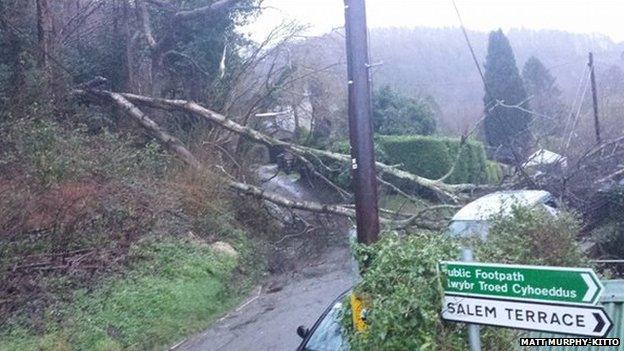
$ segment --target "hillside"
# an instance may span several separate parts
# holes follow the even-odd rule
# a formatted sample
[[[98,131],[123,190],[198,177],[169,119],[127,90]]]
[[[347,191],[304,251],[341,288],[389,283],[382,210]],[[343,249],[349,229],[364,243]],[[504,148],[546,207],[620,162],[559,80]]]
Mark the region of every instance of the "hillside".
[[[461,130],[482,114],[483,86],[460,28],[419,28],[383,28],[370,30],[370,48],[373,63],[383,63],[374,69],[373,82],[375,86],[391,85],[412,96],[432,95],[441,111],[441,123],[451,134]],[[511,43],[520,70],[529,57],[534,56],[540,59],[556,79],[566,101],[573,99],[587,63],[588,51],[594,52],[596,64],[598,88],[602,89],[607,70],[614,64],[624,69],[624,43],[615,43],[606,36],[581,34],[550,30],[513,29],[506,33]],[[319,38],[310,38],[300,45],[309,48],[320,63],[338,62],[345,52],[341,34],[329,34]],[[468,34],[481,65],[485,59],[488,32],[469,31]]]

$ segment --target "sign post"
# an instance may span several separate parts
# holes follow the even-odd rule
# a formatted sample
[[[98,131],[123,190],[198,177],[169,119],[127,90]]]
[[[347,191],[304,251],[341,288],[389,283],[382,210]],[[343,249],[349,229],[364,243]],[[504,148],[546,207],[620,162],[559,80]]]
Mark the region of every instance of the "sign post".
[[[480,328],[478,324],[468,324],[467,329],[468,327],[468,335],[469,343],[471,351],[481,351]],[[471,249],[462,249],[461,253],[461,257],[462,261],[467,262],[471,262],[474,260],[473,253]]]
[[[574,335],[594,337],[605,337],[612,326],[612,321],[602,308],[594,306],[598,302],[604,287],[592,269],[561,267],[514,265],[468,262],[443,261],[438,264],[445,295],[442,318],[450,321]]]

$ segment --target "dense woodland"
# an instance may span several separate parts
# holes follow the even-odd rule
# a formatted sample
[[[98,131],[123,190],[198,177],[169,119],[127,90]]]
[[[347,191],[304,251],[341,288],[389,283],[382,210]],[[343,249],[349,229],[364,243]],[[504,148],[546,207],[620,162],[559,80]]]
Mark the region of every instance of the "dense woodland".
[[[3,350],[155,349],[199,330],[233,306],[270,264],[271,244],[282,241],[286,227],[311,236],[319,229],[293,210],[309,212],[320,218],[355,218],[349,170],[345,44],[342,30],[311,38],[300,35],[304,28],[296,23],[279,23],[262,42],[254,42],[240,30],[263,10],[261,0],[5,0],[0,2],[0,315],[0,337],[11,341]],[[624,45],[602,37],[551,31],[467,32],[484,75],[482,80],[459,28],[371,29],[371,61],[374,90],[372,101],[382,225],[388,231],[405,234],[413,230],[439,232],[455,209],[480,195],[500,189],[547,189],[575,213],[564,225],[574,229],[571,240],[591,241],[593,258],[623,258],[624,108]],[[305,201],[264,190],[255,167],[270,163],[331,194],[325,202]],[[587,63],[588,51],[594,52],[602,139],[595,141]],[[535,170],[526,168],[527,157],[543,147],[565,156],[567,166]],[[287,215],[275,215],[275,206],[285,209]],[[123,311],[142,316],[132,320]],[[145,289],[153,285],[160,293]]]

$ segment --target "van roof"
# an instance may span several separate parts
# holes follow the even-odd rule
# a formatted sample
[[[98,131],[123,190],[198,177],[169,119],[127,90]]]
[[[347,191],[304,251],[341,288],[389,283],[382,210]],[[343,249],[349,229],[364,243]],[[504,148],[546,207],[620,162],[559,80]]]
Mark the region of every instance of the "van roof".
[[[543,202],[552,195],[549,192],[541,190],[516,190],[514,191],[501,191],[492,193],[484,196],[468,204],[461,209],[453,216],[452,221],[470,220],[477,221],[483,221],[488,220],[492,215],[500,214],[504,216],[510,214],[514,204],[522,206],[531,207]]]

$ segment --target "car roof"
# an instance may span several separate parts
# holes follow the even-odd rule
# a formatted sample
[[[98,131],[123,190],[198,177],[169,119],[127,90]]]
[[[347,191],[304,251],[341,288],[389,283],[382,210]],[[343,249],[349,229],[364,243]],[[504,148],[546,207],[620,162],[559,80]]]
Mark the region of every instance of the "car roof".
[[[487,220],[492,216],[497,214],[506,215],[510,215],[513,205],[517,205],[531,207],[546,201],[551,195],[549,192],[541,190],[516,190],[514,191],[501,191],[492,193],[484,196],[468,204],[461,209],[453,216],[452,221],[464,221],[468,220],[475,221],[483,221]]]

